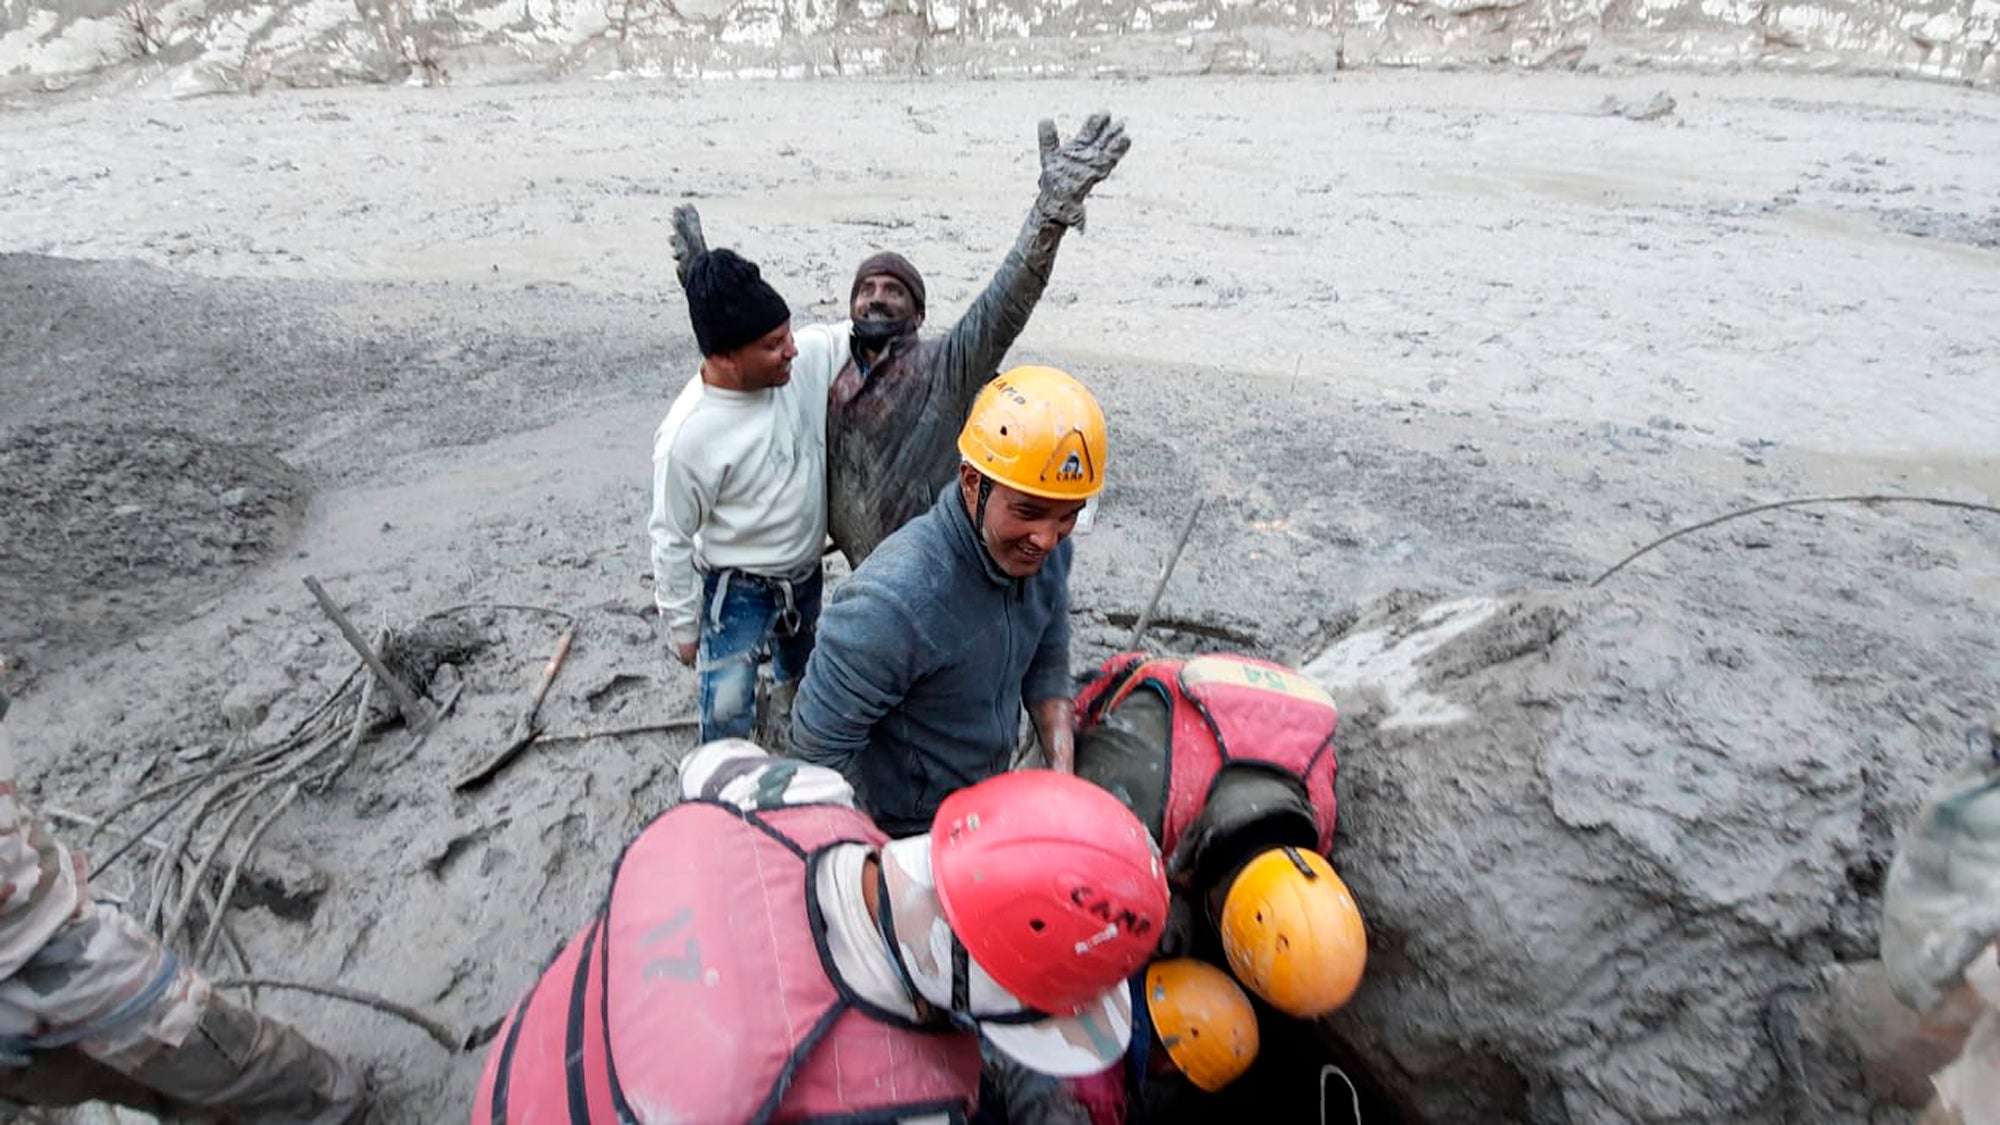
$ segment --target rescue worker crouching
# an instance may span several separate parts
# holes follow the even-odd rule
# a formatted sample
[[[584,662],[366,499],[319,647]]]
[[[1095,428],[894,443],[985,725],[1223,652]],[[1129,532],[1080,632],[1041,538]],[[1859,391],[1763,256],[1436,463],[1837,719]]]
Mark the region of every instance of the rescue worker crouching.
[[[1198,1118],[1203,1097],[1225,1090],[1252,1066],[1260,1046],[1256,1012],[1241,988],[1225,972],[1201,961],[1180,958],[1155,961],[1132,983],[1141,1000],[1133,1006],[1146,1014],[1145,1025],[1136,1029],[1125,1061],[1102,1072],[1067,1082],[1062,1092],[1037,1108],[1046,1119],[1073,1125],[1132,1125],[1153,1120]]]
[[[290,1027],[234,1003],[112,904],[90,900],[82,857],[48,834],[19,798],[13,758],[0,724],[0,1109],[12,1104],[64,1106],[102,1100],[170,1119],[299,1125],[346,1125],[364,1120],[370,1098],[366,1080]],[[0,720],[9,702],[0,694]]]
[[[1315,1020],[1350,1000],[1366,968],[1366,935],[1358,905],[1328,860],[1337,810],[1335,797],[1337,708],[1325,690],[1290,668],[1241,656],[1207,655],[1180,662],[1130,653],[1108,660],[1077,697],[1076,773],[1105,788],[1135,812],[1160,843],[1175,890],[1174,917],[1161,953],[1205,957],[1228,965],[1238,981],[1283,1014]]]
[[[1121,1057],[1133,1032],[1128,978],[1150,955],[1164,921],[1167,893],[1159,852],[1137,819],[1098,788],[1046,770],[1011,773],[960,791],[941,804],[928,835],[891,841],[854,806],[852,788],[832,770],[770,755],[746,741],[728,740],[700,748],[682,768],[683,802],[658,817],[627,847],[596,918],[560,951],[502,1027],[489,1056],[472,1119],[478,1125],[518,1122],[966,1121],[978,1100],[981,1040],[1035,1071],[1066,1077],[1095,1072]]]
[[[1029,1108],[1046,1121],[1077,1125],[1210,1120],[1222,1104],[1213,1099],[1253,1065],[1263,1040],[1246,988],[1284,1015],[1307,1021],[1335,1011],[1354,994],[1366,963],[1366,935],[1354,900],[1323,854],[1333,842],[1336,708],[1325,691],[1289,668],[1240,656],[1203,656],[1182,662],[1129,653],[1105,661],[1077,696],[1076,772],[1112,793],[1144,822],[1167,854],[1172,895],[1168,932],[1143,987],[1161,1050],[1146,1056],[1137,1037],[1124,1065],[1065,1084]]]

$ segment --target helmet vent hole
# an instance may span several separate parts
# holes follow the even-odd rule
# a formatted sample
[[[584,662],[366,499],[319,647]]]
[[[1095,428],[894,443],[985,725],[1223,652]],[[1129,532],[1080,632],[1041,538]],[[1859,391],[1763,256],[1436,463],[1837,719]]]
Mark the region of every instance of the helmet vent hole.
[[[1029,923],[1031,930],[1039,933],[1045,929],[1046,923],[1041,919],[1031,919]]]

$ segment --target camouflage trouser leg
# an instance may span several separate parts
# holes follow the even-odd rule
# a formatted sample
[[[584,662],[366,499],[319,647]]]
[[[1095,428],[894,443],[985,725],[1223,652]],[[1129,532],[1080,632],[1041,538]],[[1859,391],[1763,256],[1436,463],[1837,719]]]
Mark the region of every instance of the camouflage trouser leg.
[[[32,1052],[25,1070],[0,1069],[0,1090],[28,1093],[41,1088],[49,1101],[80,1074],[104,1075],[85,1059],[130,1080],[130,1084],[111,1082],[91,1096],[155,1111],[162,1105],[187,1118],[247,1122],[294,1122],[329,1125],[359,1120],[364,1093],[360,1080],[289,1027],[255,1014],[213,993],[208,983],[183,965],[173,971],[159,945],[131,918],[109,905],[93,903],[73,922],[58,931],[18,972],[0,983],[0,1027],[14,1035],[73,1040],[74,1046]],[[159,1095],[159,1105],[149,1104],[145,1091]]]
[[[358,1077],[291,1027],[260,1015],[213,993],[197,1027],[183,1043],[126,1071],[133,1080],[164,1095],[186,1115],[199,1117],[205,1111],[231,1122],[284,1122],[302,1125],[345,1125],[363,1120],[367,1095]]]

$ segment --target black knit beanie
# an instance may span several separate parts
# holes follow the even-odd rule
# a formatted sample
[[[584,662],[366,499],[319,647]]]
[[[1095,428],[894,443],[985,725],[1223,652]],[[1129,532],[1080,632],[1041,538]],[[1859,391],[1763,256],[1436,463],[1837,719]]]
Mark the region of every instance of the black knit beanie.
[[[730,352],[758,340],[790,319],[790,311],[784,299],[762,278],[759,267],[730,250],[720,249],[701,254],[690,267],[685,288],[693,330],[704,357]]]

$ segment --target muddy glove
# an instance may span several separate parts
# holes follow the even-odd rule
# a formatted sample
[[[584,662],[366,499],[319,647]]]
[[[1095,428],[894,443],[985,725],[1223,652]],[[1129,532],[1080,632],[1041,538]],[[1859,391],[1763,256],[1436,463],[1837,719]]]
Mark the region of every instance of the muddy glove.
[[[1113,121],[1106,112],[1094,113],[1067,143],[1060,143],[1054,122],[1046,119],[1038,123],[1041,170],[1036,211],[1047,220],[1065,226],[1084,227],[1085,217],[1084,203],[1091,190],[1112,172],[1131,147],[1122,122]]]
[[[2000,937],[2000,728],[2000,715],[1990,723],[1974,726],[1969,736],[1975,761],[1954,778],[1948,790],[1924,809],[1904,837],[1890,872],[1885,893],[1881,948],[1890,983],[1899,998],[1921,1012],[1931,1012],[1960,981],[1968,965]]]
[[[692,204],[682,204],[675,208],[672,215],[673,231],[671,242],[676,262],[677,277],[682,287],[686,286],[689,272],[695,260],[708,251],[698,211]]]

